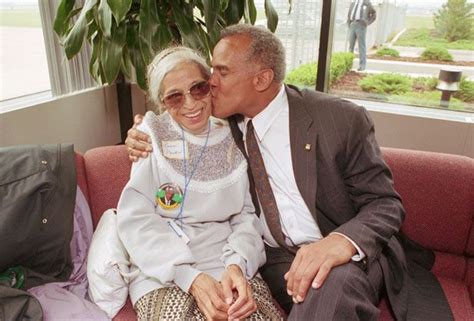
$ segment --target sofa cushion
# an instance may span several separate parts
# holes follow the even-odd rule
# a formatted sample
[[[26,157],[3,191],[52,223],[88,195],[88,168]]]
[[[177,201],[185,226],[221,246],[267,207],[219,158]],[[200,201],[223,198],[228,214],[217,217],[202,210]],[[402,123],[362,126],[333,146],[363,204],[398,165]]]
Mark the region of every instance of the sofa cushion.
[[[401,194],[406,211],[406,219],[401,229],[410,237],[424,246],[436,250],[461,255],[465,253],[467,243],[473,219],[474,197],[474,161],[468,157],[428,152],[383,148],[384,158],[392,170],[396,190]]]
[[[437,277],[446,277],[458,280],[463,280],[466,272],[467,266],[466,257],[448,253],[435,251],[435,262],[433,266],[432,271]]]
[[[467,321],[474,320],[474,310],[471,304],[471,302],[467,287],[465,283],[461,281],[443,277],[438,277],[438,279],[442,288],[445,293],[448,302],[454,315],[454,319],[458,321]]]
[[[468,286],[469,291],[471,299],[471,303],[473,307],[474,305],[474,258],[469,258],[467,264],[467,273],[466,271],[465,281]]]
[[[128,299],[125,305],[119,313],[112,319],[115,321],[133,321],[137,319],[136,314],[131,303],[130,299]]]
[[[117,146],[110,146],[91,149],[84,154],[85,167],[89,190],[89,197],[94,227],[96,226],[103,212],[110,208],[116,208],[121,193],[130,176],[131,163],[128,159],[125,145],[119,145]]]
[[[474,310],[471,305],[469,296],[466,285],[463,282],[443,277],[439,277],[438,279],[444,291],[456,321],[467,321],[474,320]],[[381,311],[378,320],[381,321],[395,321],[392,315],[388,306],[385,297],[379,305]]]

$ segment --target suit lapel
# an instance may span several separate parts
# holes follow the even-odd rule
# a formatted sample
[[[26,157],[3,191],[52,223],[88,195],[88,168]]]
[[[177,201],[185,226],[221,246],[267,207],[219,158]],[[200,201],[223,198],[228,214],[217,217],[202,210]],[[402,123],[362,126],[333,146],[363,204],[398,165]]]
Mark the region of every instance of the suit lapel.
[[[317,187],[316,164],[317,129],[311,116],[307,111],[303,100],[300,93],[291,88],[286,85],[287,96],[288,94],[289,112],[290,140],[293,169],[296,182],[301,195],[316,222],[317,222],[316,213],[316,191]]]

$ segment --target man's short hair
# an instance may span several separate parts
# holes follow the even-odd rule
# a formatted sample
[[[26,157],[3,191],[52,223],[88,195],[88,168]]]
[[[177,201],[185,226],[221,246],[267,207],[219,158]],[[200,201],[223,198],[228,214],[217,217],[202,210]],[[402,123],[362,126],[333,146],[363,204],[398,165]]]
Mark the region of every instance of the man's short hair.
[[[273,70],[274,74],[274,81],[279,82],[283,82],[286,70],[285,50],[279,38],[267,29],[263,27],[254,26],[249,24],[236,24],[227,27],[221,31],[221,39],[232,36],[239,35],[248,35],[251,39],[249,54],[246,60],[258,63],[263,67]]]

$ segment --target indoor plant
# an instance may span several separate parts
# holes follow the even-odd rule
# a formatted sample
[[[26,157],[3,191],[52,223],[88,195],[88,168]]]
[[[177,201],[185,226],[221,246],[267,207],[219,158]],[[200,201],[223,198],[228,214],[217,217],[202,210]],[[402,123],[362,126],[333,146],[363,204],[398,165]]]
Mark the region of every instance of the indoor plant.
[[[142,89],[146,89],[146,66],[150,63],[156,52],[172,43],[184,44],[198,50],[208,57],[218,39],[220,30],[226,26],[244,21],[252,24],[256,21],[257,11],[253,0],[60,0],[54,23],[54,28],[69,60],[81,50],[85,39],[92,48],[88,71],[99,84],[112,84],[116,79],[122,142],[126,138],[127,130],[133,125],[130,83],[126,80],[134,79]],[[270,0],[265,0],[264,4],[268,28],[274,32],[278,22],[278,16]]]
[[[199,50],[208,57],[218,38],[220,30],[228,25],[243,21],[254,24],[257,14],[254,0],[93,0],[61,0],[57,12],[54,24],[54,30],[58,34],[69,60],[78,53],[86,39],[92,47],[89,69],[92,76],[100,83],[112,83],[121,72],[129,79],[135,79],[142,89],[146,88],[145,70],[156,52],[174,42],[183,44]],[[265,13],[267,17],[267,27],[274,32],[278,22],[278,16],[270,0],[265,0]],[[76,8],[76,3],[84,3],[82,7]]]

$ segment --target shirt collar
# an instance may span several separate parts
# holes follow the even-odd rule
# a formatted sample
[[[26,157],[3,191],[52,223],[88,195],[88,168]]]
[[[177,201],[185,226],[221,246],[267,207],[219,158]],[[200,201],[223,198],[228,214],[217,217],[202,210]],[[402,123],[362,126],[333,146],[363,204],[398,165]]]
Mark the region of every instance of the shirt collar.
[[[248,123],[251,119],[252,120],[253,125],[256,136],[261,142],[275,120],[283,110],[285,106],[288,106],[288,99],[284,85],[282,85],[279,92],[271,102],[258,114],[252,118],[245,117],[244,119],[245,131]]]

